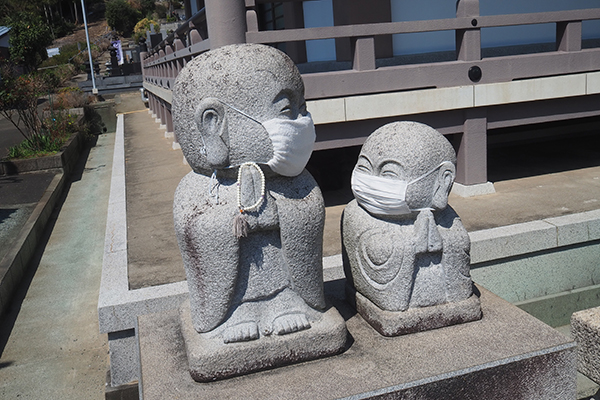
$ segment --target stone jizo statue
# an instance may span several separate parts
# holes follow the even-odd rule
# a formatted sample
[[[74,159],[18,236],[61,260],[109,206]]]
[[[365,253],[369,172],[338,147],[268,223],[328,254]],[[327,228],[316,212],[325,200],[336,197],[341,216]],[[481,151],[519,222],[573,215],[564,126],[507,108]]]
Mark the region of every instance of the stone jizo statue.
[[[189,311],[182,313],[182,321],[191,318],[190,330],[183,321],[183,329],[192,375],[198,380],[210,380],[340,352],[346,340],[345,323],[335,309],[326,305],[323,289],[322,264],[322,240],[324,221],[324,205],[321,192],[312,176],[304,169],[310,157],[315,139],[314,125],[306,107],[303,82],[294,64],[286,55],[271,47],[260,45],[233,45],[210,51],[193,59],[178,75],[173,98],[174,131],[192,171],[182,179],[175,194],[174,209],[175,228],[186,272],[190,296]],[[327,340],[314,344],[313,336],[325,333]],[[201,348],[196,358],[193,347]]]
[[[473,292],[473,284],[470,276],[469,237],[457,214],[448,204],[448,198],[455,176],[456,155],[451,145],[439,132],[428,126],[414,122],[398,122],[383,126],[370,135],[363,146],[352,176],[352,188],[355,198],[345,209],[342,217],[343,255],[349,297],[356,305],[358,312],[381,334],[391,336],[425,330],[481,318],[479,299]]]

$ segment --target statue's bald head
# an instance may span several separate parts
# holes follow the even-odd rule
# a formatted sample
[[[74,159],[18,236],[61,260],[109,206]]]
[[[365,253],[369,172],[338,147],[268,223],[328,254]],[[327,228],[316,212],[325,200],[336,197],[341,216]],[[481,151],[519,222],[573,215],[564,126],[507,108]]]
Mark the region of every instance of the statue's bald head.
[[[304,89],[301,77],[292,60],[282,52],[270,46],[251,44],[240,44],[222,47],[202,54],[190,61],[177,77],[174,96],[174,100],[183,113],[190,109],[184,103],[196,104],[205,97],[215,97],[238,106],[251,105],[263,96],[265,85],[273,81],[282,82],[303,93]]]
[[[257,126],[241,126],[249,121],[242,121],[240,115],[228,107],[221,113],[221,107],[210,99],[216,99],[240,110],[261,122],[272,118],[272,104],[281,93],[303,99],[304,88],[301,76],[293,62],[288,56],[273,47],[254,44],[240,44],[221,47],[197,56],[184,67],[177,77],[173,94],[172,110],[174,117],[174,131],[188,162],[196,171],[217,168],[223,163],[237,163],[245,161],[266,162],[272,154],[271,142],[265,132],[258,129],[251,130]],[[203,107],[214,109],[218,119],[214,118],[220,125],[223,146],[218,143],[213,145],[201,122]],[[221,161],[207,160],[203,153],[205,144],[212,157]],[[220,157],[224,152],[223,145],[227,148],[227,156]],[[238,133],[243,131],[246,137],[240,139]]]
[[[452,146],[446,138],[436,130],[424,124],[416,122],[403,121],[388,124],[378,129],[369,136],[362,147],[361,154],[372,155],[380,159],[388,159],[398,161],[409,175],[414,178],[429,171],[444,162],[450,162],[456,166],[456,155]]]

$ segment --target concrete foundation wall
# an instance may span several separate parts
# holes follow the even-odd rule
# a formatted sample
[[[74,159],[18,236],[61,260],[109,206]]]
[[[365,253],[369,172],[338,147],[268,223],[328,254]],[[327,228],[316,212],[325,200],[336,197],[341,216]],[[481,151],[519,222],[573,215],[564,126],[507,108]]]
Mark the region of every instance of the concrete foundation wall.
[[[515,304],[552,326],[568,325],[572,312],[600,305],[600,210],[586,212],[475,232],[471,233],[472,247],[472,266],[471,273],[475,281],[501,297]]]

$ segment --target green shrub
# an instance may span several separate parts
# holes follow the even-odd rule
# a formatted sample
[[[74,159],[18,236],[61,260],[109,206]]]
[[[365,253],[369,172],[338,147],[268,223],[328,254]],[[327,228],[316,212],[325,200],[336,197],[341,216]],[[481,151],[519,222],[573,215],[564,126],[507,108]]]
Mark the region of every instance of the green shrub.
[[[85,50],[87,46],[85,42],[79,42],[79,48],[77,43],[68,44],[61,47],[60,49],[60,53],[44,61],[40,66],[45,67],[66,64],[73,61],[74,57],[78,55],[80,51],[79,49]]]
[[[49,92],[53,93],[67,81],[77,73],[78,69],[74,64],[63,64],[51,69],[47,69],[40,71],[40,75],[45,84],[45,92]]]
[[[1,71],[2,79],[0,86],[0,114],[13,124],[26,140],[40,133],[41,123],[37,110],[38,97],[46,91],[45,83],[39,74],[22,75],[15,78],[14,72],[9,67],[5,66]]]
[[[56,140],[45,134],[37,134],[28,139],[26,139],[16,146],[9,147],[7,159],[25,159],[40,156],[45,156],[54,154],[58,152],[62,146],[63,142]]]
[[[68,88],[60,89],[57,95],[50,96],[50,104],[54,103],[59,106],[51,109],[49,117],[41,119],[38,112],[38,98],[57,86],[66,75],[62,75],[64,68],[73,73],[73,66],[67,65],[59,67],[55,70],[40,71],[26,75],[16,76],[15,71],[6,64],[0,70],[1,79],[0,88],[0,114],[10,122],[23,135],[23,142],[9,149],[9,158],[26,158],[51,154],[59,151],[64,144],[72,134],[82,128],[76,125],[76,117],[68,114],[64,108],[80,107],[90,103],[90,97],[77,88]]]
[[[129,2],[136,10],[140,11],[141,15],[145,17],[151,16],[155,9],[155,4],[154,0],[129,0]]]
[[[24,140],[18,145],[10,147],[8,153],[8,159],[21,159],[51,155],[60,151],[72,134],[77,131],[76,117],[63,112],[58,112],[43,121],[41,131]]]
[[[52,17],[52,31],[55,37],[58,38],[63,37],[72,33],[75,28],[75,24],[71,22],[66,20],[59,15],[59,13],[55,12]]]
[[[54,110],[64,110],[66,109],[83,107],[91,103],[90,95],[87,94],[77,87],[66,87],[61,89],[55,94],[50,96],[49,101],[50,102],[49,109]]]
[[[167,14],[167,7],[162,4],[157,4],[155,10],[155,12],[158,16],[158,18],[166,18]]]
[[[45,70],[40,74],[45,86],[46,90],[49,92],[53,92],[60,86],[62,82],[61,78],[57,72],[51,69]]]
[[[133,38],[135,43],[138,43],[140,38],[146,36],[146,31],[150,31],[150,25],[154,23],[154,28],[155,32],[159,32],[160,28],[160,24],[152,19],[144,18],[137,23],[134,28],[134,34]]]

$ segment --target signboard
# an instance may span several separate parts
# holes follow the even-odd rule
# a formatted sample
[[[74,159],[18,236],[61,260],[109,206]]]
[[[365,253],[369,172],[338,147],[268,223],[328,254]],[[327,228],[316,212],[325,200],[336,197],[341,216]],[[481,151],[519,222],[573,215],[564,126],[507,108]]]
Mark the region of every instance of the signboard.
[[[116,49],[116,53],[118,64],[118,65],[122,65],[124,61],[123,58],[123,53],[120,40],[116,40],[111,42],[112,46]]]

